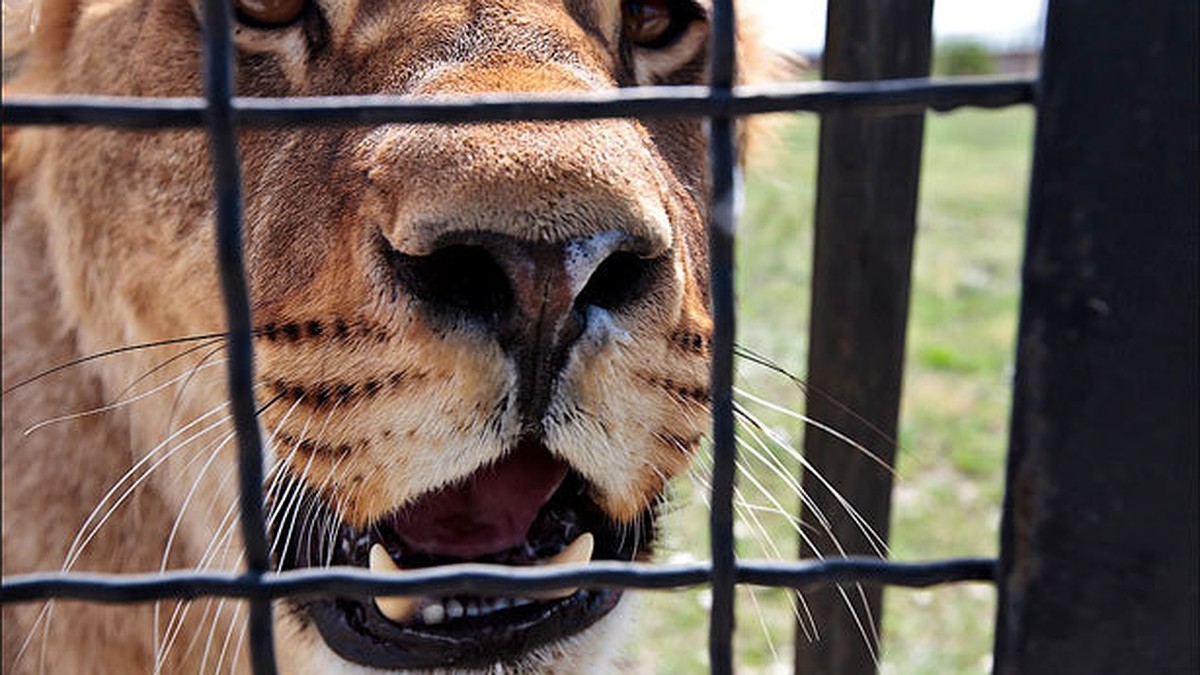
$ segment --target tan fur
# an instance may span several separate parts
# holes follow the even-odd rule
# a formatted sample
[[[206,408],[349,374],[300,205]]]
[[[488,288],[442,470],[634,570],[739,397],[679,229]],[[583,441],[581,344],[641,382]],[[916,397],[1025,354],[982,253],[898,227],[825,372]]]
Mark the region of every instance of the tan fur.
[[[707,426],[707,291],[705,237],[705,147],[702,122],[692,119],[258,130],[243,132],[247,264],[251,278],[259,386],[269,466],[306,467],[306,483],[341,510],[346,521],[360,524],[497,460],[525,433],[512,397],[518,374],[510,355],[479,331],[432,326],[405,293],[397,293],[378,259],[381,244],[408,255],[427,255],[446,234],[486,232],[551,244],[617,229],[638,236],[666,263],[647,300],[585,332],[568,355],[547,408],[543,440],[595,486],[597,501],[616,519],[632,520],[686,464]],[[27,128],[4,130],[3,384],[5,389],[52,366],[111,348],[223,331],[223,318],[213,257],[211,177],[205,137],[201,131],[135,132],[97,128]],[[88,543],[70,569],[128,573],[187,567],[234,569],[240,564],[236,529],[227,528],[235,495],[220,346],[184,343],[89,361],[5,394],[3,401],[3,574],[59,570],[87,518],[132,466],[159,464]],[[704,28],[698,27],[668,51],[632,54],[632,80],[620,72],[618,0],[366,0],[323,4],[322,45],[311,47],[303,24],[272,31],[238,27],[238,90],[242,95],[407,94],[582,91],[703,77]],[[197,3],[178,0],[5,0],[6,49],[21,69],[4,93],[76,93],[151,96],[200,96]],[[153,672],[154,608],[58,603],[4,606],[4,672],[91,673]],[[218,603],[194,602],[162,672],[198,672],[207,638],[238,644],[242,613],[207,611]],[[366,672],[335,658],[312,628],[277,610],[277,642],[284,673]],[[580,636],[530,656],[521,672],[594,672],[620,620],[610,617]],[[113,408],[34,428],[43,421],[107,406]],[[161,604],[160,629],[176,609],[174,602]],[[203,668],[215,669],[216,649]]]

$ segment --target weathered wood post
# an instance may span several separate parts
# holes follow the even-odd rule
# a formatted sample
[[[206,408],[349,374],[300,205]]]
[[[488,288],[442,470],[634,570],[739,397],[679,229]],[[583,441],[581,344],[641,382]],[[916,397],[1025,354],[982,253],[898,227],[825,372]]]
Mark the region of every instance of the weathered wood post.
[[[887,117],[849,110],[823,114],[821,124],[807,410],[808,416],[862,441],[890,465],[894,457],[894,442],[900,397],[924,117],[921,112]],[[845,81],[926,76],[930,69],[932,0],[830,0],[823,65],[823,79]],[[864,675],[877,672],[873,656],[881,611],[881,590],[867,587],[869,614],[860,606],[853,617],[835,588],[805,594],[805,600],[818,620],[819,639],[811,642],[801,630],[796,637],[796,671],[805,674]],[[809,464],[840,491],[882,538],[888,537],[892,477],[872,460],[811,425],[805,431],[804,452]],[[814,545],[801,544],[802,557],[839,554],[831,539],[835,537],[847,554],[874,554],[874,549],[845,509],[809,471],[803,475],[803,488],[831,523],[827,534],[813,513],[804,508],[802,517]]]
[[[1005,675],[1136,673],[1188,675],[1200,672],[1200,586],[1197,568],[1200,545],[1200,440],[1198,416],[1200,271],[1198,141],[1197,4],[1192,0],[1131,4],[1111,0],[1052,0],[1049,4],[1023,280],[1023,293],[1002,546],[995,672]]]

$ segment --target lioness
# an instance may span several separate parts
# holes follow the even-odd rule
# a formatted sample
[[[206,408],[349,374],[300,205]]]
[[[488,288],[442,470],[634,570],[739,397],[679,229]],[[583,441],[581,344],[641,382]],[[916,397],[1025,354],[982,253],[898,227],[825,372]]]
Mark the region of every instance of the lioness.
[[[269,472],[266,491],[272,552],[280,570],[342,564],[386,570],[472,561],[528,566],[594,559],[645,560],[655,541],[655,508],[665,483],[686,467],[707,427],[709,313],[706,271],[706,148],[704,123],[696,118],[361,128],[252,130],[242,132],[247,261],[255,326],[258,391]],[[212,183],[205,135],[199,130],[160,132],[31,127],[5,130],[3,240],[3,571],[237,569],[236,482],[223,367],[223,313],[214,261]],[[706,76],[710,7],[701,0],[242,0],[236,3],[237,91],[248,96],[590,91],[645,84],[702,83]],[[285,673],[605,671],[624,605],[620,591],[567,590],[509,598],[312,599],[277,603],[275,640]],[[6,45],[20,66],[5,92],[175,96],[201,95],[198,0],[44,0],[5,5]],[[3,668],[7,672],[86,673],[230,672],[245,668],[244,609],[236,601],[118,607],[68,602],[4,607]],[[119,347],[136,347],[28,381],[49,368]]]

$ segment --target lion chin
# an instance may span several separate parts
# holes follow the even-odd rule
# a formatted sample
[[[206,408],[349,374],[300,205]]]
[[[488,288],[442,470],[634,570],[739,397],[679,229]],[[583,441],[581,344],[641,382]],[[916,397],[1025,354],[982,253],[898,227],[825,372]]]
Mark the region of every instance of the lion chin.
[[[664,485],[687,468],[708,426],[707,150],[704,121],[692,118],[249,129],[241,130],[247,272],[250,280],[270,550],[278,570],[351,566],[387,573],[467,562],[519,566],[651,559]],[[200,130],[145,132],[96,127],[29,127],[4,130],[3,572],[235,570],[241,566],[234,454],[224,375],[224,317],[213,256],[212,179],[205,136]],[[711,7],[706,0],[416,0],[410,1],[244,0],[235,5],[236,89],[241,96],[400,95],[434,97],[499,92],[552,93],[705,82]],[[632,609],[620,590],[568,588],[502,597],[298,598],[276,603],[276,649],[283,673],[601,673],[613,665]],[[199,0],[21,0],[5,4],[6,93],[192,97],[202,93]],[[3,607],[4,672],[122,673],[237,672],[246,670],[245,607],[230,599],[118,607],[68,602]],[[741,63],[755,64],[746,40]]]

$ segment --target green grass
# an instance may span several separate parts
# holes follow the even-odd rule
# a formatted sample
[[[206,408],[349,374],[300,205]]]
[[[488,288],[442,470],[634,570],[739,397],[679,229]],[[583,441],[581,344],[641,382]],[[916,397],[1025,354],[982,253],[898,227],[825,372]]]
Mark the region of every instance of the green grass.
[[[1026,108],[997,111],[965,111],[927,119],[891,542],[892,557],[901,560],[996,555],[1017,305],[1019,265],[1032,136],[1032,112]],[[805,367],[818,123],[813,116],[782,117],[767,150],[770,156],[747,176],[747,201],[738,240],[739,342],[803,378]],[[970,585],[919,591],[888,589],[885,600],[882,670],[886,673],[988,673],[995,600],[991,586]],[[629,661],[629,673],[700,673],[706,671],[707,592],[642,593],[643,609]],[[785,592],[741,591],[736,649],[739,673],[790,673],[793,612]],[[675,485],[676,507],[667,519],[662,559],[688,560],[707,557],[707,512],[699,485],[682,480]],[[740,556],[792,559],[799,544],[788,518],[754,510],[758,523],[743,515],[737,531]],[[746,456],[746,467],[772,496],[766,497],[744,473],[738,480],[748,502],[795,513],[800,499],[765,464]],[[738,368],[742,386],[756,395],[796,411],[804,410],[803,397],[788,380],[742,361]],[[799,423],[755,405],[765,424],[800,448]],[[777,448],[771,451],[794,476],[796,461]]]

